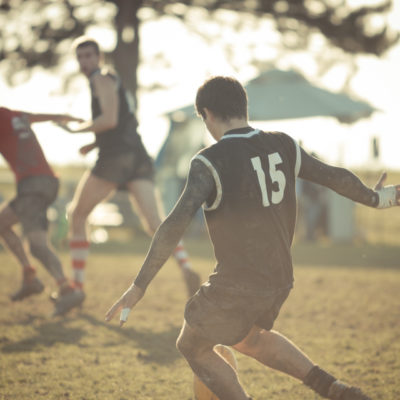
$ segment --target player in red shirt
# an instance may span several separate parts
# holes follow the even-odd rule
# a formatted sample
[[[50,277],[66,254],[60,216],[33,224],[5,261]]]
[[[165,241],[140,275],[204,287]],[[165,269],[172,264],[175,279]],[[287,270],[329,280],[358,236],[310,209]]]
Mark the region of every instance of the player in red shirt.
[[[51,248],[47,240],[47,230],[48,226],[47,209],[57,197],[59,182],[44,155],[40,145],[30,125],[35,122],[50,121],[60,122],[69,121],[77,121],[77,119],[66,115],[50,114],[34,114],[16,111],[0,107],[0,152],[6,160],[15,175],[17,187],[17,195],[9,202],[3,204],[0,210],[0,234],[9,249],[16,257],[23,269],[23,279],[21,288],[11,296],[11,300],[18,301],[35,294],[41,293],[44,289],[43,283],[39,280],[27,254],[23,246],[21,238],[14,232],[13,227],[16,223],[21,223],[26,237],[29,243],[30,252],[46,269],[55,280],[59,288],[59,295],[55,305],[54,316],[64,314],[72,308],[81,304],[84,298],[84,293],[76,290],[65,276],[60,260]]]

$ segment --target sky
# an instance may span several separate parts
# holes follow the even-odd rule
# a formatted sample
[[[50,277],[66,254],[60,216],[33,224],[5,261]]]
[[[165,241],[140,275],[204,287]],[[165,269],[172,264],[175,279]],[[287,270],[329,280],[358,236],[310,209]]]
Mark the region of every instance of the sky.
[[[235,60],[235,69],[224,57],[218,42],[207,44],[194,34],[189,33],[180,21],[164,18],[160,23],[149,22],[142,25],[141,38],[144,57],[149,57],[167,49],[171,65],[167,71],[159,67],[139,69],[139,81],[145,83],[151,80],[151,74],[158,74],[160,80],[172,86],[170,90],[139,94],[139,108],[140,133],[147,149],[152,156],[156,155],[168,132],[169,124],[164,114],[168,111],[192,103],[198,86],[210,75],[233,75],[244,83],[255,76],[257,71],[248,64],[250,57],[247,47],[249,43],[257,42],[256,51],[260,53],[259,60],[267,65],[274,60],[277,68],[298,70],[315,84],[332,91],[340,90],[345,76],[343,64],[339,65],[320,77],[316,77],[325,43],[317,38],[309,51],[282,54],[277,57],[279,36],[271,30],[271,23],[266,21],[239,33],[227,31],[223,40],[234,41],[238,54]],[[350,125],[342,124],[331,118],[314,118],[251,123],[258,128],[284,131],[302,143],[306,150],[313,151],[327,162],[351,168],[387,169],[400,170],[400,159],[397,153],[400,148],[399,115],[400,101],[400,80],[397,75],[400,68],[400,45],[397,45],[381,58],[370,56],[357,56],[355,60],[358,70],[350,85],[351,95],[368,102],[379,111],[371,117]],[[74,79],[66,97],[59,91],[62,83],[60,76],[36,69],[31,80],[11,89],[0,78],[0,104],[12,108],[35,112],[69,113],[85,119],[90,118],[90,101],[86,79],[82,76]],[[79,156],[78,150],[81,145],[91,142],[93,137],[92,133],[71,135],[50,123],[34,124],[34,129],[49,161],[54,164],[92,164],[96,157],[95,151],[86,157]],[[103,48],[113,47],[115,39],[110,30],[103,27],[90,30],[87,34],[97,37],[101,36]],[[396,1],[389,21],[393,28],[400,30],[400,2]],[[380,145],[380,158],[372,161],[371,140],[378,136]],[[63,67],[63,73],[76,71],[78,67],[72,56]],[[204,28],[211,30],[220,29],[215,22]],[[335,57],[335,50],[331,50],[331,57]],[[180,46],[170,46],[178,41]],[[262,41],[256,38],[268,38]],[[344,57],[338,52],[338,57]]]

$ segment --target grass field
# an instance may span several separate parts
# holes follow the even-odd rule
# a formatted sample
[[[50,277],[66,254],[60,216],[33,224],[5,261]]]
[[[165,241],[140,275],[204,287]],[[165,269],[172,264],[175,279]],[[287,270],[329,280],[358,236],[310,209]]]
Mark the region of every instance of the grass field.
[[[142,241],[131,246],[111,245],[94,248],[87,269],[87,299],[82,309],[63,318],[53,319],[49,318],[52,307],[45,293],[21,303],[11,303],[7,296],[18,286],[20,275],[17,265],[9,254],[0,251],[0,400],[44,399],[49,400],[71,399],[128,400],[192,400],[192,373],[174,346],[180,329],[185,301],[185,289],[174,261],[169,261],[148,290],[146,296],[131,315],[127,325],[121,330],[116,322],[104,323],[104,313],[128,285],[140,266],[148,241]],[[314,246],[297,245],[294,250],[296,284],[277,321],[275,328],[291,338],[318,363],[337,376],[364,388],[374,400],[400,400],[399,372],[400,368],[400,271],[398,267],[399,253],[395,247],[347,246]],[[295,380],[265,367],[236,353],[240,377],[248,392],[258,400],[312,400],[318,397]],[[202,241],[188,243],[194,265],[205,280],[213,266],[210,245]],[[53,283],[41,268],[38,272],[50,289]],[[68,254],[60,253],[65,265],[69,265]]]

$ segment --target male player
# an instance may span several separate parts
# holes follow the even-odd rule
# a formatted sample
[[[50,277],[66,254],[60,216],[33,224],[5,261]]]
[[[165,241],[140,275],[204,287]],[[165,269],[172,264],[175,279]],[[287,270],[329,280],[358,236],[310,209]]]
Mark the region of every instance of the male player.
[[[147,153],[137,132],[137,121],[128,104],[126,93],[117,76],[105,69],[100,69],[101,63],[101,56],[98,43],[93,39],[83,37],[76,39],[74,47],[81,72],[89,79],[92,101],[92,120],[82,123],[74,129],[66,125],[62,126],[71,133],[88,132],[95,132],[95,142],[81,148],[80,153],[85,154],[97,147],[99,151],[97,161],[93,169],[85,173],[80,182],[75,193],[70,212],[71,231],[70,236],[70,245],[75,284],[82,288],[84,281],[84,270],[89,250],[89,245],[86,229],[87,218],[94,207],[119,188],[128,190],[132,201],[147,232],[152,236],[161,222],[160,209],[157,201],[153,179],[154,170],[152,161]],[[193,295],[200,285],[200,277],[192,270],[187,253],[180,241],[172,252],[180,267],[186,284],[189,296]]]
[[[125,322],[130,310],[143,296],[148,285],[162,266],[198,209],[203,204],[206,219],[217,262],[214,272],[188,302],[185,309],[185,319],[177,344],[195,374],[222,400],[249,400],[235,372],[213,349],[216,344],[228,345],[270,367],[286,373],[300,380],[323,397],[336,400],[369,400],[359,389],[347,385],[320,368],[290,341],[271,328],[294,283],[290,249],[292,241],[296,216],[295,180],[297,176],[328,187],[342,195],[370,207],[385,208],[400,205],[400,186],[383,186],[384,174],[374,190],[366,187],[356,176],[346,169],[330,166],[310,156],[287,134],[276,132],[263,132],[248,125],[247,116],[247,95],[241,84],[232,78],[216,77],[205,82],[197,91],[196,110],[217,142],[201,151],[193,158],[184,192],[173,210],[157,230],[144,263],[132,285],[110,309],[105,316],[108,321],[121,310],[121,325]]]
[[[12,110],[5,108],[0,108],[0,152],[9,164],[16,177],[17,187],[17,196],[8,203],[4,204],[0,212],[0,235],[10,250],[16,257],[23,269],[23,279],[21,287],[11,298],[15,302],[32,295],[40,293],[44,290],[44,286],[36,275],[36,271],[24,249],[21,239],[13,230],[13,225],[20,222],[30,246],[30,251],[33,256],[40,261],[57,283],[59,287],[59,294],[55,305],[54,316],[64,314],[74,307],[79,306],[85,297],[82,292],[75,290],[64,274],[60,260],[51,248],[47,240],[47,230],[48,226],[47,209],[53,203],[57,196],[59,185],[58,179],[46,160],[42,150],[30,125],[35,122],[50,121],[61,122],[78,120],[70,116],[53,114],[34,114]]]

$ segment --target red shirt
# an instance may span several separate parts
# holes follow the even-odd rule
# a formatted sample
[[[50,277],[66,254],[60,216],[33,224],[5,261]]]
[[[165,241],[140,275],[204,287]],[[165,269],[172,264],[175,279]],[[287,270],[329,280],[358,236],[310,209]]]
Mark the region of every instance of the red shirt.
[[[33,131],[30,126],[27,116],[23,112],[15,111],[0,107],[0,152],[9,164],[16,177],[17,182],[24,178],[31,176],[45,175],[50,176],[55,176],[45,157],[40,145]]]

